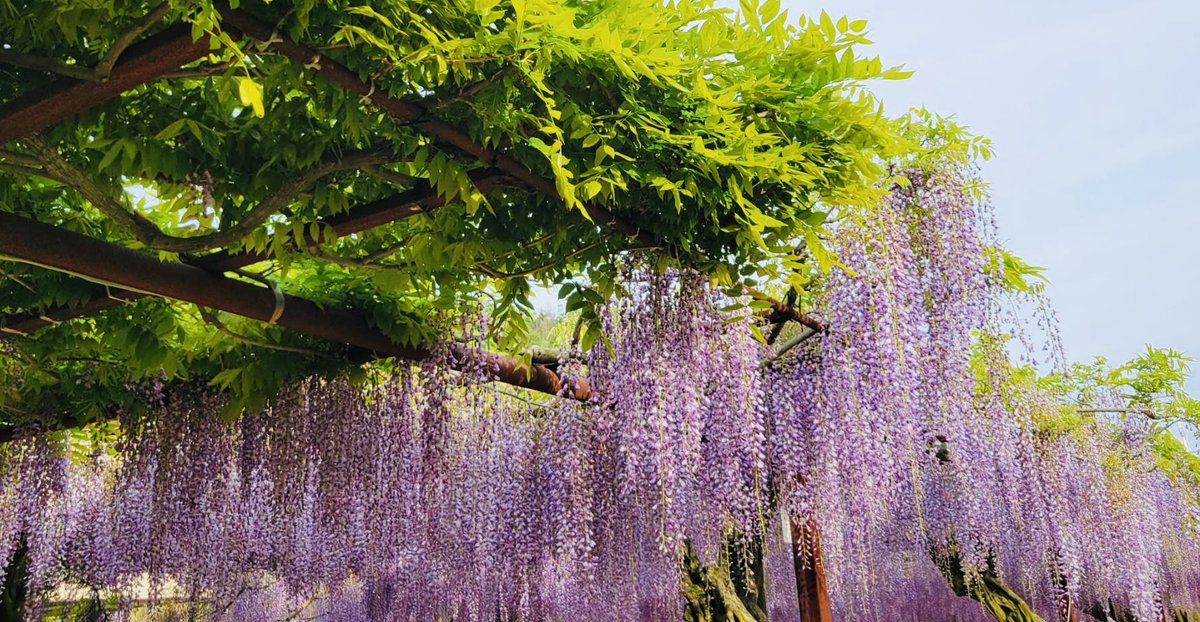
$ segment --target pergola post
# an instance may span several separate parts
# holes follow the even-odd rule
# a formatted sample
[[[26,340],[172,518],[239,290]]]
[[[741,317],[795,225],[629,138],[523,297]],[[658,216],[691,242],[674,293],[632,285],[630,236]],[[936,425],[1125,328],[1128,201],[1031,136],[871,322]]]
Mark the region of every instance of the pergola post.
[[[814,517],[810,515],[801,520],[795,517],[790,517],[789,524],[798,598],[799,613],[801,622],[832,622],[832,615],[820,545],[820,532]]]
[[[1069,592],[1064,591],[1060,598],[1059,607],[1059,622],[1077,622],[1077,609]]]

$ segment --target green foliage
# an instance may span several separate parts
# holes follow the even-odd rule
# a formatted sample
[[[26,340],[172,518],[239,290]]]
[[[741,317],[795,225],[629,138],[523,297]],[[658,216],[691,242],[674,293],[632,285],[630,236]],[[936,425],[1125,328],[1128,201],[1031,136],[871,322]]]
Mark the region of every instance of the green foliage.
[[[1086,409],[1101,391],[1113,391],[1122,397],[1127,412],[1146,416],[1165,426],[1177,423],[1200,425],[1200,401],[1188,394],[1185,385],[1189,375],[1192,358],[1170,348],[1157,348],[1147,344],[1146,350],[1123,364],[1113,366],[1103,357],[1098,357],[1091,363],[1074,365],[1066,374],[1052,376],[1046,383],[1068,402]]]
[[[1110,476],[1120,479],[1131,465],[1145,464],[1147,449],[1156,467],[1171,479],[1189,483],[1178,489],[1188,491],[1200,490],[1200,457],[1188,448],[1177,433],[1177,426],[1195,430],[1200,418],[1196,400],[1184,388],[1188,379],[1190,358],[1172,349],[1147,346],[1144,352],[1119,365],[1113,365],[1101,356],[1089,363],[1076,363],[1064,372],[1043,374],[1033,367],[1011,364],[1006,351],[1007,337],[980,333],[972,350],[972,368],[975,374],[977,396],[985,400],[997,398],[1006,402],[1005,412],[1029,411],[1035,436],[1045,440],[1071,437],[1077,442],[1100,447],[1106,452]],[[1149,422],[1147,445],[1131,445],[1125,439],[1126,428],[1120,424],[1128,417],[1140,417]]]
[[[1146,417],[1151,423],[1149,445],[1156,467],[1172,479],[1188,481],[1191,485],[1180,489],[1193,490],[1200,486],[1200,457],[1190,451],[1175,432],[1175,426],[1190,427],[1193,431],[1200,422],[1200,402],[1186,392],[1185,387],[1192,359],[1173,349],[1147,346],[1145,351],[1120,365],[1112,365],[1102,356],[1089,363],[1074,364],[1066,373],[1046,375],[1033,381],[1043,390],[1053,397],[1060,406],[1052,411],[1041,413],[1037,421],[1042,435],[1078,434],[1083,442],[1094,443],[1119,438],[1121,431],[1112,423],[1128,417]],[[1120,395],[1123,405],[1095,408],[1097,398],[1106,393]],[[1128,461],[1121,443],[1114,442],[1112,459],[1117,466]]]
[[[229,249],[261,252],[267,259],[257,266],[285,291],[360,310],[398,343],[428,343],[463,312],[488,312],[496,324],[489,346],[516,353],[528,345],[531,286],[555,286],[580,318],[583,347],[604,342],[593,304],[618,293],[618,270],[639,255],[660,268],[684,264],[708,271],[719,284],[758,283],[768,290],[807,286],[813,276],[837,264],[822,242],[825,223],[863,210],[879,198],[885,160],[930,157],[929,135],[942,152],[986,157],[991,147],[947,120],[920,112],[900,120],[888,118],[865,86],[872,79],[903,79],[908,73],[865,53],[864,21],[788,15],[773,1],[746,0],[737,14],[705,1],[414,0],[244,3],[239,7],[328,58],[344,64],[382,93],[425,106],[430,115],[554,183],[555,199],[514,185],[482,195],[468,176],[487,164],[437,143],[413,124],[395,122],[369,102],[256,43],[222,31],[223,9],[208,1],[174,4],[150,31],[181,21],[216,38],[210,56],[172,77],[144,85],[46,131],[45,140],[100,191],[158,231],[137,235],[55,176],[41,173],[26,144],[0,145],[0,209],[179,260],[155,241],[200,239],[251,222]],[[145,300],[6,343],[0,359],[0,423],[48,418],[81,423],[135,402],[150,380],[205,379],[230,389],[236,407],[257,405],[289,377],[336,368],[340,347],[225,317],[216,326],[187,305]],[[153,4],[145,1],[61,2],[0,0],[0,40],[16,54],[84,67],[94,66]],[[0,312],[11,316],[80,303],[103,289],[43,270],[0,261]],[[316,222],[401,191],[421,179],[448,200],[445,206],[341,239]],[[56,76],[22,63],[0,64],[0,102],[39,89]],[[650,245],[592,221],[587,206],[602,207],[657,241]]]
[[[966,164],[979,160],[989,160],[994,154],[994,149],[990,139],[971,133],[969,129],[955,121],[953,117],[942,116],[923,108],[915,108],[906,116],[899,119],[899,132],[906,139],[922,147],[911,151],[906,155],[911,162],[918,165],[943,159]]]
[[[1043,273],[1045,268],[1029,264],[1022,258],[999,246],[989,246],[986,250],[986,256],[985,273],[991,278],[999,280],[1005,290],[1018,293],[1037,293],[1043,290],[1047,280]]]

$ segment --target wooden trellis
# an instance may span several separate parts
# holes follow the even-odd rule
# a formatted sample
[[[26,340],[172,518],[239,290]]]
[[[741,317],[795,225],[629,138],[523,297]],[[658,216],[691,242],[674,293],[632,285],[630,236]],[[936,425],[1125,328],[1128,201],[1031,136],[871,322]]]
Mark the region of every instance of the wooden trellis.
[[[94,82],[63,78],[43,92],[31,94],[0,108],[0,144],[26,137],[142,84],[152,81],[202,57],[208,50],[207,36],[193,42],[187,29],[177,25],[128,50],[117,64],[108,81]],[[506,155],[478,144],[457,129],[433,117],[424,107],[378,91],[344,66],[274,32],[272,28],[246,13],[225,7],[225,26],[258,40],[289,59],[323,75],[340,86],[367,99],[399,122],[410,123],[443,145],[473,157],[489,167],[473,175],[472,181],[482,193],[500,187],[506,177],[536,192],[557,199],[561,198],[553,180],[540,176]],[[323,220],[340,236],[355,233],[430,209],[445,200],[424,183],[419,188],[357,208],[343,216]],[[80,306],[53,308],[42,313],[0,318],[0,331],[10,334],[22,334],[72,318],[85,316],[140,298],[144,293],[123,288],[122,277],[106,280],[118,286],[118,292],[106,287]],[[593,221],[649,246],[665,246],[662,242],[603,207],[589,204],[584,207]],[[196,268],[219,273],[241,268],[266,258],[262,253],[217,253],[189,262]],[[516,378],[498,377],[501,381],[557,394],[560,383],[553,371],[535,364],[530,376],[547,378],[545,383],[516,382]],[[820,323],[774,300],[771,321],[797,320],[815,330],[824,330]],[[511,358],[488,354],[503,368],[522,369],[526,367]],[[572,393],[577,399],[585,399],[591,391],[579,390]],[[8,248],[0,246],[0,252],[20,258]],[[188,299],[154,292],[183,300]]]
[[[0,211],[0,256],[85,278],[99,284],[84,303],[0,318],[0,336],[16,337],[74,318],[89,316],[150,295],[179,300],[278,325],[350,346],[349,357],[358,360],[394,356],[416,361],[430,356],[428,349],[397,345],[354,310],[321,307],[314,302],[224,275],[269,258],[265,252],[219,252],[197,257],[184,256],[181,263],[163,263],[150,255]],[[555,200],[563,200],[554,180],[540,175],[502,152],[477,143],[459,129],[436,118],[422,105],[387,94],[339,63],[279,33],[247,13],[220,6],[223,27],[252,39],[376,106],[396,121],[413,127],[442,148],[478,161],[483,167],[470,173],[472,183],[481,194],[513,185]],[[62,79],[0,107],[0,145],[24,139],[142,85],[163,78],[210,53],[209,36],[193,40],[190,28],[182,24],[167,28],[125,49],[105,80]],[[424,180],[416,180],[413,188],[310,224],[326,225],[339,236],[354,234],[435,209],[447,200]],[[584,401],[592,394],[586,382],[578,379],[566,388],[556,372],[542,364],[527,365],[512,357],[458,348],[451,359],[461,365],[485,356],[498,381]],[[807,564],[797,555],[797,583],[803,620],[817,622],[831,620],[815,526],[793,524],[793,537],[808,543],[813,563]],[[670,246],[644,229],[622,219],[603,206],[586,202],[582,207],[593,223],[645,246],[664,248]],[[752,296],[772,303],[766,319],[775,323],[796,321],[819,333],[825,326],[788,305],[750,291]],[[315,247],[323,241],[308,234],[301,243]]]

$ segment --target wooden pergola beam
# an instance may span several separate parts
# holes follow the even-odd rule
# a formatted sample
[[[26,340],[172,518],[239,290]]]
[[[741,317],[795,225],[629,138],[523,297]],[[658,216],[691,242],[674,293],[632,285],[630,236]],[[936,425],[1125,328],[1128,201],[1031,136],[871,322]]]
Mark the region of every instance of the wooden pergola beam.
[[[444,205],[447,200],[425,182],[410,190],[355,207],[344,213],[316,222],[330,226],[339,237],[357,233],[413,216]],[[55,324],[75,318],[93,315],[122,304],[143,298],[145,294],[120,288],[106,287],[98,291],[84,303],[71,306],[62,306],[37,313],[30,313],[0,318],[0,337],[7,335],[24,335]],[[243,268],[269,258],[266,254],[257,252],[236,252],[221,251],[184,262],[217,273]],[[480,192],[489,192],[506,184],[505,176],[494,170],[483,169],[471,172],[471,178]],[[306,240],[310,244],[318,244],[323,240]],[[304,230],[309,231],[310,227],[305,225]]]
[[[86,111],[128,90],[161,77],[207,55],[210,49],[209,38],[207,34],[193,41],[189,24],[176,24],[126,49],[105,81],[93,81],[70,78],[61,78],[42,89],[35,90],[0,107],[0,146],[50,127],[73,116]]]
[[[125,289],[195,304],[278,325],[364,350],[377,358],[397,357],[417,361],[431,357],[431,351],[421,347],[398,345],[368,323],[364,315],[353,310],[323,305],[242,281],[230,279],[193,265],[161,262],[152,256],[110,243],[11,214],[0,212],[0,254],[9,258]],[[497,381],[554,395],[560,394],[564,387],[558,375],[541,365],[528,366],[510,357],[453,346],[451,365],[459,369],[476,366],[481,357]],[[590,389],[585,381],[579,380],[566,392],[569,397],[582,401],[590,399]]]

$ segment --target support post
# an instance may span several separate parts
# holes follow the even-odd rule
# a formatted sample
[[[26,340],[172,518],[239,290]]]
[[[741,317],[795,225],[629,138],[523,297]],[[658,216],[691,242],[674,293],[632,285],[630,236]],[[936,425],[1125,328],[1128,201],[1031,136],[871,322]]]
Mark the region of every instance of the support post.
[[[832,622],[832,615],[820,546],[820,533],[814,517],[808,516],[801,520],[794,517],[789,517],[798,599],[798,603],[801,622]]]
[[[1058,612],[1059,622],[1077,622],[1077,609],[1069,592],[1064,589],[1059,598]]]

